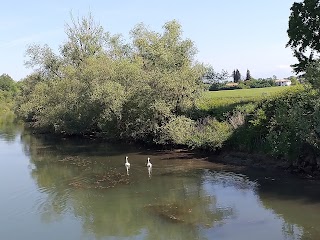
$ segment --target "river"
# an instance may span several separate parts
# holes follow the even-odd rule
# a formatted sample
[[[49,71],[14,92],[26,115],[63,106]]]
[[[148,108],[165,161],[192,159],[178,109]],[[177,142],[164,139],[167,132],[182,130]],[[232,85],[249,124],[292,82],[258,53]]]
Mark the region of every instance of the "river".
[[[0,239],[14,240],[25,239],[44,239],[48,240],[65,239],[71,240],[76,239],[197,239],[244,240],[253,239],[272,240],[320,239],[320,182],[297,179],[291,176],[263,171],[252,171],[208,162],[191,152],[181,150],[171,151],[158,151],[125,144],[109,144],[96,140],[59,138],[47,135],[35,135],[15,124],[3,124],[0,129]],[[128,171],[124,166],[126,155],[131,165]],[[149,170],[146,165],[149,156],[153,165]]]

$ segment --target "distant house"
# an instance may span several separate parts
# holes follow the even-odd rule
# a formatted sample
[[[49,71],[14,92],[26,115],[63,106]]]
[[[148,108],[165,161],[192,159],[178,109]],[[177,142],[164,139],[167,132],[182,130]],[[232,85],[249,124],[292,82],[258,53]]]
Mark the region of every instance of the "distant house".
[[[238,83],[230,82],[226,83],[225,85],[230,87],[234,87],[238,85]]]
[[[279,86],[290,86],[292,84],[291,80],[287,79],[279,79],[275,80],[276,85]]]

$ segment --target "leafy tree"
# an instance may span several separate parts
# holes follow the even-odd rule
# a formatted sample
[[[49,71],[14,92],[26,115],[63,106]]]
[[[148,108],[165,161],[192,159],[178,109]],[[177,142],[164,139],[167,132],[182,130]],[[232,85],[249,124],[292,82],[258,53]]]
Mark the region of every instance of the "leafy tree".
[[[318,60],[308,64],[306,69],[305,80],[311,84],[315,89],[320,89],[320,61]]]
[[[182,30],[180,24],[176,21],[171,21],[164,24],[162,33],[157,33],[148,29],[142,24],[137,25],[130,33],[132,42],[125,44],[120,35],[111,35],[107,32],[89,16],[77,21],[72,20],[72,25],[66,25],[66,32],[69,40],[60,47],[60,54],[54,54],[50,48],[35,45],[27,50],[30,66],[37,67],[36,72],[26,80],[22,87],[24,95],[18,100],[17,113],[26,120],[32,121],[34,127],[42,130],[67,134],[85,134],[95,132],[109,138],[117,138],[150,141],[160,141],[161,137],[170,121],[183,113],[193,105],[203,89],[203,84],[201,80],[205,70],[202,64],[198,64],[193,60],[197,50],[191,40],[182,38]],[[40,78],[39,82],[36,76]]]
[[[146,70],[151,70],[156,68],[160,69],[164,71],[173,71],[181,69],[185,67],[191,66],[194,57],[197,51],[193,43],[190,39],[182,40],[182,32],[181,25],[175,20],[173,20],[164,24],[163,28],[164,30],[163,34],[157,33],[148,29],[142,24],[137,25],[131,32],[131,35],[133,40],[134,52],[142,58],[144,66]]]
[[[252,78],[251,75],[250,71],[247,69],[246,76],[246,80],[250,80]]]
[[[16,92],[17,89],[15,81],[7,74],[3,74],[1,75],[0,76],[0,90],[5,91],[12,92]]]
[[[203,78],[212,84],[216,83],[220,83],[224,81],[230,76],[228,72],[226,70],[222,70],[220,73],[215,71],[212,66],[208,66],[205,71]]]
[[[0,75],[0,125],[2,124],[6,124],[7,121],[11,122],[14,118],[13,108],[14,104],[14,99],[18,91],[17,83],[7,74],[4,74]]]
[[[62,77],[62,73],[60,69],[63,63],[61,58],[53,52],[53,50],[47,45],[42,46],[38,44],[31,44],[33,45],[29,45],[26,51],[26,55],[29,59],[25,62],[25,66],[30,68],[34,68],[36,72],[40,73],[43,77],[50,78],[58,77],[60,78]]]
[[[99,24],[95,22],[91,14],[85,17],[75,19],[71,15],[71,24],[66,24],[65,32],[68,38],[67,42],[61,46],[61,53],[64,59],[68,61],[71,64],[78,66],[88,58],[92,56],[97,56],[102,53],[103,53],[103,49],[106,42],[109,34],[104,31],[103,27]]]
[[[75,19],[71,15],[71,24],[66,24],[65,31],[67,36],[67,40],[64,44],[60,46],[60,55],[55,54],[51,48],[47,45],[42,46],[38,44],[33,44],[28,47],[26,53],[28,59],[25,63],[26,66],[33,68],[48,79],[59,78],[65,77],[63,74],[65,66],[75,67],[81,70],[80,65],[85,63],[86,60],[93,56],[98,56],[104,53],[104,48],[107,44],[108,40],[115,42],[115,41],[109,33],[104,31],[101,25],[97,24],[93,19],[90,13],[89,16]]]
[[[292,85],[298,85],[299,83],[298,78],[295,76],[290,76],[288,79],[290,80]]]
[[[305,0],[302,2],[296,2],[292,4],[291,10],[291,14],[289,18],[289,27],[287,31],[289,39],[287,46],[292,48],[294,55],[298,60],[297,64],[291,65],[296,73],[305,73],[308,63],[313,62],[317,57],[320,52],[320,40],[319,42],[320,35],[319,31],[320,19],[320,0]]]

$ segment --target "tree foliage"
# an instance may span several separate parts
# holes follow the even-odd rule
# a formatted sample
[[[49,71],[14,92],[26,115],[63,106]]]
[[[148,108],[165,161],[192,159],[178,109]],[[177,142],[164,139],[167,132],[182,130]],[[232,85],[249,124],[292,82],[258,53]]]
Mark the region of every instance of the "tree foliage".
[[[0,90],[5,91],[12,92],[16,92],[17,90],[16,84],[14,80],[7,74],[4,74],[0,75]]]
[[[13,109],[14,103],[14,99],[18,92],[18,87],[16,82],[7,74],[4,74],[0,75],[0,124],[4,124],[7,121],[11,122],[14,118]]]
[[[62,58],[70,64],[78,67],[88,58],[92,56],[97,56],[103,53],[103,49],[105,44],[108,37],[108,33],[106,33],[101,25],[95,22],[91,14],[86,17],[79,18],[75,19],[72,15],[71,18],[71,24],[66,24],[65,32],[69,40],[60,47]]]
[[[191,39],[183,39],[181,26],[176,20],[164,24],[162,34],[150,30],[142,24],[137,25],[130,33],[132,42],[126,43],[122,40],[121,35],[112,35],[104,30],[101,25],[97,24],[90,16],[76,20],[72,19],[71,25],[66,25],[67,41],[61,45],[59,54],[54,54],[52,50],[47,46],[34,45],[29,47],[27,51],[28,58],[27,65],[36,68],[34,73],[26,78],[22,83],[21,94],[17,102],[17,112],[19,116],[28,121],[32,121],[33,127],[47,131],[68,134],[85,134],[94,132],[109,138],[143,140],[159,142],[169,127],[167,125],[194,105],[203,88],[202,77],[205,71],[203,65],[195,62],[194,57],[197,51]]]
[[[228,72],[226,70],[222,70],[220,73],[215,71],[212,66],[207,66],[203,77],[206,82],[209,83],[213,84],[220,83],[226,81],[229,77],[230,76]]]
[[[291,14],[289,18],[289,27],[287,31],[289,39],[287,46],[292,48],[295,58],[296,57],[299,63],[292,65],[296,73],[304,73],[309,62],[313,62],[318,56],[320,52],[320,34],[319,30],[320,20],[320,0],[305,0],[302,2],[296,2],[292,4],[291,10]]]
[[[313,88],[320,90],[320,61],[318,60],[308,64],[306,69],[305,80],[311,84]]]

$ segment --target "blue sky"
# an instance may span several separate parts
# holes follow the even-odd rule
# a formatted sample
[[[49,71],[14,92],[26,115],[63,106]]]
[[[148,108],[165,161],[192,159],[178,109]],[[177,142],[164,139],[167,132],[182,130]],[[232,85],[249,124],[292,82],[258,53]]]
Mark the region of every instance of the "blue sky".
[[[33,70],[24,67],[26,46],[33,43],[47,44],[55,50],[67,39],[64,30],[65,23],[70,22],[70,14],[71,10],[74,16],[84,16],[91,12],[95,20],[101,24],[105,30],[114,34],[121,33],[126,39],[130,30],[138,23],[143,22],[151,29],[160,32],[163,24],[168,21],[175,19],[179,21],[183,30],[183,36],[193,40],[199,52],[196,57],[198,61],[210,64],[218,71],[224,69],[231,73],[233,69],[238,68],[243,76],[248,68],[254,78],[276,76],[281,78],[293,75],[290,65],[296,62],[292,55],[290,48],[285,48],[288,38],[286,33],[291,6],[295,0],[267,0],[263,1],[245,0],[231,0],[227,1],[217,0],[158,0],[154,1],[140,0],[98,0],[94,1],[84,0],[71,0],[39,1],[34,0],[24,1],[12,0],[1,3],[0,28],[0,74],[7,73],[16,80],[20,80]]]

